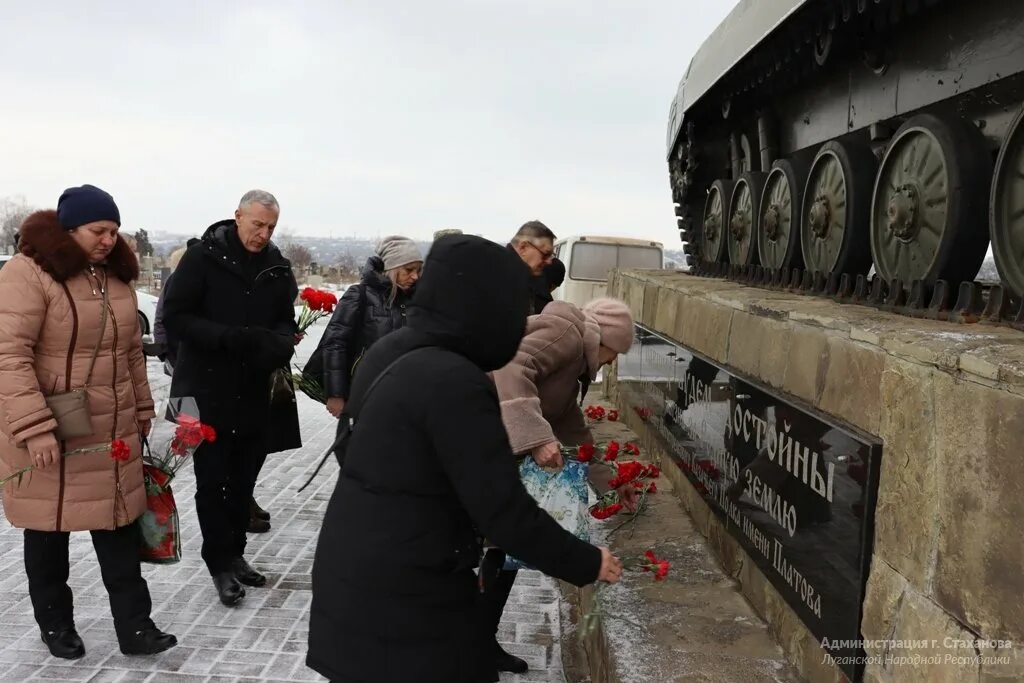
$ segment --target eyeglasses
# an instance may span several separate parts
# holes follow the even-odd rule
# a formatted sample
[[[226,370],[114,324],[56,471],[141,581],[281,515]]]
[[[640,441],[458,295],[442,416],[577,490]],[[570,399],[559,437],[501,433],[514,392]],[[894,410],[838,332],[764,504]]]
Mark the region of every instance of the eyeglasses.
[[[544,262],[550,262],[554,257],[554,250],[548,251],[542,249],[532,242],[528,240],[523,240],[528,244],[539,252]]]

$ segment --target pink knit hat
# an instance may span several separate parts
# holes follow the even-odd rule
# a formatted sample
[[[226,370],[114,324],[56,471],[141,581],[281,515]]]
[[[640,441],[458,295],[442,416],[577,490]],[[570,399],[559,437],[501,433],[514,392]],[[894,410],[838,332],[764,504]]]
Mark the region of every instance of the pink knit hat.
[[[601,344],[621,354],[626,353],[631,347],[634,337],[633,321],[629,308],[623,301],[612,298],[598,298],[584,305],[583,312],[594,320],[600,328],[601,336]]]

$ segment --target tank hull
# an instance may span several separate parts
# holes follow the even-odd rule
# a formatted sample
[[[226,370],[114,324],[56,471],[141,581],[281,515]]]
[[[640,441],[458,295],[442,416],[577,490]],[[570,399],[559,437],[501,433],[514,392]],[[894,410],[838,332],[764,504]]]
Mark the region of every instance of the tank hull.
[[[691,86],[703,82],[693,74],[712,59],[694,59],[670,113],[668,157],[673,198],[690,266],[703,260],[700,247],[706,192],[716,180],[736,180],[744,171],[767,172],[779,158],[806,165],[826,143],[836,141],[854,148],[869,149],[881,163],[893,136],[904,123],[920,114],[932,114],[947,122],[966,122],[980,130],[979,143],[994,161],[1006,141],[1024,102],[1024,4],[1002,0],[944,1],[880,0],[811,0],[773,8],[782,19],[749,49],[739,48],[742,58],[711,85]],[[727,20],[712,37],[717,43],[728,42]],[[979,221],[960,228],[988,233],[988,225]],[[860,239],[869,240],[869,226],[859,226]],[[971,187],[975,195],[990,188]],[[705,43],[697,57],[710,48]]]

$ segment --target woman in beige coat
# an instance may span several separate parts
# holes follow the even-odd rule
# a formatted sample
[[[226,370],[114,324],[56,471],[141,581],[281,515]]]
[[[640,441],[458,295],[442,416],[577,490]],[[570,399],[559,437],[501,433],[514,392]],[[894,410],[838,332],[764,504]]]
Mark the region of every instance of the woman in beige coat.
[[[75,629],[69,585],[68,532],[90,530],[109,598],[120,648],[124,654],[152,654],[176,645],[175,637],[157,630],[150,618],[151,599],[140,569],[138,519],[147,507],[142,472],[140,436],[148,433],[155,414],[142,351],[135,294],[130,283],[138,277],[138,261],[118,233],[121,217],[110,194],[87,184],[63,192],[56,211],[40,211],[28,217],[20,228],[20,252],[0,272],[0,433],[0,478],[30,465],[33,471],[3,487],[4,513],[11,524],[25,530],[24,556],[31,600],[42,639],[54,656],[70,659],[84,656],[84,646]],[[57,425],[45,397],[85,387],[94,434],[59,443],[54,433]],[[115,440],[125,441],[131,453],[126,461],[115,461],[110,450],[62,455],[80,449],[108,446]]]
[[[602,298],[590,302],[582,310],[567,302],[555,301],[546,305],[541,313],[528,318],[526,331],[513,361],[493,374],[499,396],[503,420],[514,454],[531,455],[540,466],[562,466],[561,446],[576,446],[593,441],[580,406],[581,396],[602,368],[630,349],[633,339],[633,319],[626,304],[616,299]],[[482,600],[484,619],[496,630],[517,572],[500,569],[504,563],[504,552],[491,548],[481,565],[485,591]],[[495,641],[494,648],[499,670],[521,673],[527,670],[527,662],[504,651]],[[628,509],[634,509],[636,493],[632,487],[622,487],[618,493]],[[602,478],[598,485],[605,488],[608,479],[603,468],[592,468],[591,474]]]

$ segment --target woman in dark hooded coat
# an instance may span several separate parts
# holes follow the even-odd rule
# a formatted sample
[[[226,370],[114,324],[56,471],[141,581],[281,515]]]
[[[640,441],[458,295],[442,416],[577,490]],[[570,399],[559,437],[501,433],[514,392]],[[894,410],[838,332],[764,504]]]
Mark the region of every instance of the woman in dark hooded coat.
[[[340,476],[325,517],[315,557],[307,665],[336,682],[470,683],[498,680],[490,644],[492,635],[481,622],[475,568],[480,555],[479,534],[548,574],[577,585],[618,580],[623,568],[614,556],[567,533],[539,507],[521,485],[502,419],[495,387],[486,374],[505,365],[516,353],[526,323],[528,272],[514,254],[481,238],[461,235],[441,238],[431,249],[406,326],[382,339],[368,352],[355,379],[348,408],[356,424]]]

